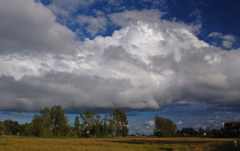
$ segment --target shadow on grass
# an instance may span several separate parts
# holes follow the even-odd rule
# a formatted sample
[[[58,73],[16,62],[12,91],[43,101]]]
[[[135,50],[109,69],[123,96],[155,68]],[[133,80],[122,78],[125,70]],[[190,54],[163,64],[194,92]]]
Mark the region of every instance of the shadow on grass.
[[[192,147],[191,151],[192,150],[206,151],[204,150],[212,151],[240,151],[240,144],[238,144],[235,146],[232,142],[220,141],[190,141],[184,140],[184,141],[166,140],[143,140],[136,139],[132,140],[109,140],[109,142],[116,143],[135,144],[147,144],[170,145],[179,144],[184,145],[184,144],[188,146],[189,145],[193,146]],[[160,149],[158,150],[172,151],[175,149],[167,147],[162,147],[157,149]]]
[[[171,148],[157,148],[163,151],[173,151],[173,149]]]
[[[109,140],[109,142],[119,143],[132,144],[201,144],[210,143],[210,142],[214,143],[214,141],[209,141],[211,142],[207,141],[183,141],[167,140]]]
[[[213,143],[207,144],[203,146],[199,147],[203,149],[201,150],[216,151],[240,151],[240,147],[239,146],[235,146],[232,142],[226,142],[222,143]]]

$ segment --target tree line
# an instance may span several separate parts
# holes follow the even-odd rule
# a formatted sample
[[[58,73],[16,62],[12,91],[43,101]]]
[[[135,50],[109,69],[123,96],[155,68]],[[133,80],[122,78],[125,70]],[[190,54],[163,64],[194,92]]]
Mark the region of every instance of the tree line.
[[[68,124],[67,110],[58,105],[59,106],[54,105],[54,106],[50,108],[45,107],[45,108],[40,110],[38,114],[34,115],[31,123],[20,124],[16,121],[9,120],[0,121],[0,133],[3,135],[13,135],[36,136],[42,137],[53,136],[61,137],[63,136],[86,137],[101,137],[110,136],[114,137],[119,136],[127,136],[129,131],[127,125],[128,127],[128,122],[127,117],[124,111],[117,109],[112,111],[114,112],[105,115],[103,118],[95,113],[91,111],[87,111],[83,113],[76,116],[73,124]],[[184,136],[180,130],[177,130],[177,126],[169,119],[155,115],[155,126],[153,134],[154,136],[163,137]],[[240,137],[240,131],[231,131],[220,129],[221,130],[215,129],[211,130],[209,127],[204,130],[201,126],[198,133],[194,130],[189,133],[188,136],[199,136],[198,134],[202,134],[206,133],[206,137],[216,137],[220,138],[235,137]]]
[[[127,136],[129,131],[127,125],[128,127],[128,122],[127,117],[124,111],[119,109],[113,110],[113,112],[105,115],[104,118],[94,112],[90,111],[86,111],[85,113],[76,116],[73,124],[68,124],[67,110],[62,108],[60,105],[55,105],[50,108],[45,107],[44,109],[41,109],[39,113],[35,115],[30,123],[20,124],[16,121],[8,120],[0,121],[0,131],[3,135],[7,134],[8,135],[13,135],[36,136],[42,137],[49,136],[55,136],[60,137],[64,136],[87,137],[97,137],[114,136],[112,137],[119,136],[123,136],[123,137]]]
[[[155,127],[153,135],[155,136],[162,137],[173,137],[175,136],[179,137],[184,136],[183,133],[179,130],[177,130],[177,126],[169,119],[161,117],[156,115],[155,118]],[[190,128],[188,129],[192,130],[191,129],[193,130],[187,133],[190,133],[186,136],[191,137],[201,137],[206,136],[204,137],[222,138],[235,138],[240,137],[240,130],[236,130],[232,131],[233,130],[216,129],[212,129],[208,127],[204,129],[201,127],[199,127],[199,129],[198,134],[194,129]]]

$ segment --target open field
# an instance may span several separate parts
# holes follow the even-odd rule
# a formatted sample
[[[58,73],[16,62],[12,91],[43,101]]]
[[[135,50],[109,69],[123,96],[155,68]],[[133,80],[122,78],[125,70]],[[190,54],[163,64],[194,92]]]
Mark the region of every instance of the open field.
[[[74,150],[89,151],[95,150],[102,151],[124,151],[129,150],[146,151],[144,150],[152,151],[157,150],[157,151],[161,150],[166,151],[166,150],[171,151],[191,151],[191,150],[195,151],[216,150],[239,150],[239,148],[236,148],[231,141],[235,139],[223,138],[201,138],[181,137],[163,138],[141,137],[137,137],[115,138],[100,138],[96,139],[92,138],[46,138],[26,137],[8,136],[4,137],[0,136],[0,150],[3,151],[16,151],[14,150],[23,151],[31,150],[36,151],[53,151],[51,150],[62,151],[69,150],[76,151]]]

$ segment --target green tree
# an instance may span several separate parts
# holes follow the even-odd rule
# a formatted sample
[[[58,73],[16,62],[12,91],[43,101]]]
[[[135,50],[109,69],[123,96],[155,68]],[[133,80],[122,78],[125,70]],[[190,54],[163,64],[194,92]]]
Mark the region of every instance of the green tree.
[[[56,136],[64,136],[68,135],[69,131],[68,122],[67,124],[68,120],[68,119],[66,115],[67,114],[67,110],[66,109],[62,109],[62,108],[59,104],[58,106],[54,105],[55,106],[51,107],[51,114],[50,114],[52,122],[53,122],[52,129],[53,135]]]
[[[106,121],[104,121],[103,125],[101,127],[101,136],[106,136],[108,133],[109,129],[108,125]]]
[[[34,135],[33,124],[31,123],[27,123],[23,124],[23,130],[22,135],[29,136]]]
[[[52,122],[53,124],[51,117],[51,112],[49,108],[45,107],[44,109],[40,110],[40,117],[41,115],[43,122],[42,120],[43,129],[42,127],[43,133],[42,131],[42,136],[51,136],[52,134],[51,127],[52,129]]]
[[[84,129],[85,136],[91,135],[96,137],[102,135],[100,134],[100,130],[101,124],[102,126],[100,119],[101,121],[101,117],[94,112],[90,111],[86,111],[85,113],[81,114],[80,113],[80,117],[82,120],[81,128]],[[90,132],[87,134],[85,133]]]
[[[154,135],[157,136],[161,136],[165,137],[168,136],[166,137],[174,136],[175,134],[175,132],[177,128],[175,124],[169,119],[168,119],[161,117],[160,117],[156,115],[155,118],[155,124]]]
[[[181,136],[182,135],[180,130],[177,130],[176,132],[177,136]]]
[[[205,131],[200,125],[199,130],[200,133],[206,132]]]
[[[79,138],[80,134],[80,124],[79,117],[76,115],[74,123],[74,131],[75,133]]]
[[[122,129],[122,136],[124,137],[128,136],[129,128],[128,130],[127,126],[123,126]]]
[[[36,136],[43,136],[43,128],[44,130],[43,123],[43,117],[38,115],[34,115],[32,122],[33,131],[33,135]]]
[[[107,124],[107,134],[111,136],[114,136],[115,138],[116,130],[116,126],[114,118],[113,113],[109,113],[111,114],[106,114],[104,118],[104,123],[106,124],[105,127]]]
[[[5,135],[6,128],[4,124],[4,123],[0,121],[0,132],[4,137]]]
[[[212,130],[210,127],[206,127],[205,131],[207,136],[210,137],[214,136],[213,135]]]
[[[17,133],[20,133],[20,125],[17,121],[13,121],[10,119],[8,120],[4,120],[4,122],[3,122],[6,128],[6,133],[12,135],[17,135]]]
[[[128,122],[127,117],[124,111],[119,109],[115,110],[113,110],[113,118],[115,126],[115,132],[114,136],[117,135],[127,136],[128,132],[128,127],[127,129]]]

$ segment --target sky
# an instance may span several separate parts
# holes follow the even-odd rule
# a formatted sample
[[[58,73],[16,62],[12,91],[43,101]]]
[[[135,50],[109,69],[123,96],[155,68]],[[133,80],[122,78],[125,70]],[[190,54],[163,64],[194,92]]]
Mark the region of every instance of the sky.
[[[31,122],[32,117],[42,108],[60,105],[69,111],[69,122],[73,123],[74,116],[87,110],[94,111],[101,115],[108,113],[115,109],[123,109],[128,115],[130,133],[151,134],[154,128],[154,119],[155,115],[171,119],[179,129],[186,127],[192,127],[197,130],[200,126],[221,129],[223,122],[240,121],[240,72],[239,68],[240,60],[240,6],[239,0],[145,0],[31,0],[0,0],[0,120],[11,119],[19,121],[20,123]]]

